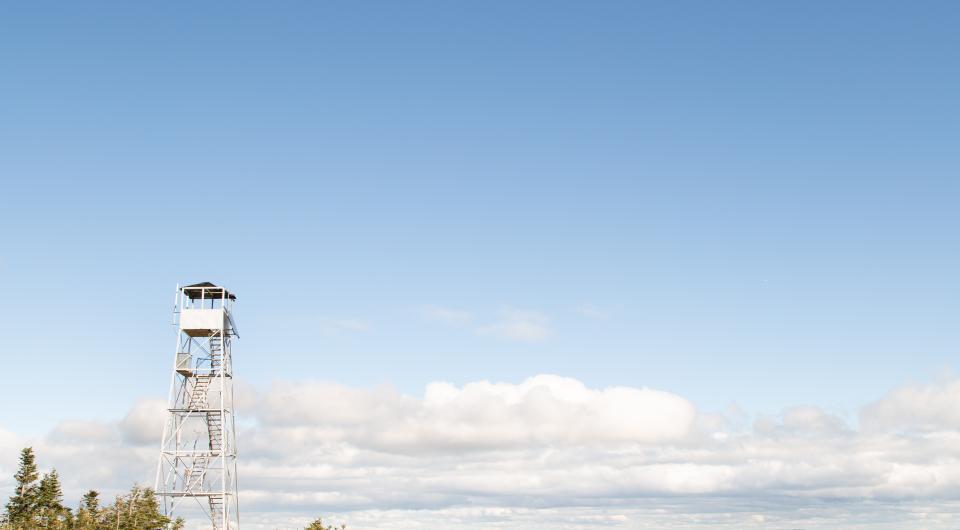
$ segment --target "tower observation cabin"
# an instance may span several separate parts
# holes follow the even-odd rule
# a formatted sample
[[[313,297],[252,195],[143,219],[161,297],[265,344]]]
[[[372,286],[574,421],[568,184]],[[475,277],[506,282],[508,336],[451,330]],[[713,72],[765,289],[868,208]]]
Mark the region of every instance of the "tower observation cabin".
[[[180,310],[179,326],[182,331],[192,337],[201,337],[208,336],[224,330],[227,334],[236,334],[231,316],[236,296],[225,289],[208,282],[204,282],[183,287],[178,290],[178,296],[177,305]]]

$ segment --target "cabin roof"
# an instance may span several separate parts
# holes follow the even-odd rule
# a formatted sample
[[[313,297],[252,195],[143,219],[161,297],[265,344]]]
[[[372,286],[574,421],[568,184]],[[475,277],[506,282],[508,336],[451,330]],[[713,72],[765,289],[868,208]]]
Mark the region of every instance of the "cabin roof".
[[[236,296],[228,291],[223,287],[218,286],[210,282],[202,282],[182,287],[183,293],[192,300],[200,299],[202,297],[206,299],[217,299],[225,297],[231,300],[236,300]]]

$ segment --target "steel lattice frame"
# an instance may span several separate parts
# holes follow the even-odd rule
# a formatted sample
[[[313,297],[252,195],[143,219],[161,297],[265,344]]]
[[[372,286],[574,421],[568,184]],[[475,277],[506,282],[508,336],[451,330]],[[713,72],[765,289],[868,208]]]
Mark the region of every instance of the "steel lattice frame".
[[[208,515],[212,530],[239,530],[239,507],[237,491],[235,423],[234,419],[231,339],[237,336],[231,312],[234,298],[226,289],[208,284],[198,284],[194,286],[177,287],[173,319],[178,328],[167,415],[162,437],[155,488],[162,501],[164,513],[172,519],[194,502]]]

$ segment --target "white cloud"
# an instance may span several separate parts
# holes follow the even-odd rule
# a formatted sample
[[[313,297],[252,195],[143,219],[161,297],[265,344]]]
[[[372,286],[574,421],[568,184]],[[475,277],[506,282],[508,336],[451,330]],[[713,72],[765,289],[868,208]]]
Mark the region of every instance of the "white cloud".
[[[86,421],[72,421],[68,420],[60,423],[47,435],[50,439],[58,442],[70,444],[100,444],[112,440],[117,434],[116,430],[112,424],[106,422]]]
[[[162,432],[162,423],[156,419],[161,418],[166,411],[167,405],[164,401],[157,399],[139,401],[119,424],[125,440],[135,445],[152,445],[157,444]]]
[[[834,414],[828,413],[816,407],[804,406],[786,408],[777,418],[761,417],[754,422],[754,431],[759,434],[774,436],[810,436],[841,435],[850,431],[846,423],[841,417]]]
[[[406,395],[391,387],[364,389],[323,382],[279,382],[264,390],[246,389],[240,467],[245,526],[254,529],[301,527],[312,515],[332,513],[355,529],[455,527],[460,528],[697,528],[702,526],[796,528],[955,528],[960,520],[960,507],[950,500],[960,495],[960,440],[953,405],[960,381],[902,387],[860,410],[860,427],[851,425],[839,414],[812,407],[794,407],[747,421],[739,408],[720,414],[697,411],[687,399],[666,392],[636,387],[590,388],[577,380],[553,375],[539,375],[517,383],[479,381],[461,385],[431,382],[420,396]],[[135,481],[150,481],[156,455],[154,438],[162,420],[162,405],[150,400],[138,403],[124,419],[114,422],[65,421],[44,437],[31,440],[0,430],[0,486],[8,488],[18,446],[34,444],[43,467],[57,466],[66,481],[68,501],[74,502],[83,489],[96,486],[108,494]]]
[[[302,428],[319,427],[322,431],[315,434],[326,440],[369,446],[385,451],[402,453],[438,450],[470,450],[557,444],[570,445],[615,442],[645,443],[681,439],[690,431],[695,415],[693,405],[676,395],[647,389],[616,387],[600,390],[589,389],[576,380],[542,374],[517,385],[482,381],[458,387],[445,383],[430,383],[422,400],[403,396],[390,389],[361,391],[330,384],[304,384],[276,388],[257,415],[267,424],[296,425]],[[335,403],[336,407],[317,407],[316,403]]]
[[[545,340],[551,333],[549,326],[549,319],[543,314],[536,311],[507,308],[500,312],[499,318],[494,322],[476,329],[479,334],[498,337],[503,339],[527,342],[537,342]]]
[[[912,384],[895,389],[879,400],[865,407],[860,414],[860,422],[864,430],[878,432],[900,430],[930,432],[960,428],[960,378],[929,384]]]

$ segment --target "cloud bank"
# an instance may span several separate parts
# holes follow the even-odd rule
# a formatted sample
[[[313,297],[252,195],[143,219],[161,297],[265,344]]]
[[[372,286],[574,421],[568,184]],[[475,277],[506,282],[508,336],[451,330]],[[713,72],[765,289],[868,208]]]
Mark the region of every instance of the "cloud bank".
[[[663,391],[630,387],[589,388],[575,379],[540,374],[516,384],[479,381],[460,386],[439,382],[428,384],[421,396],[407,396],[389,387],[362,389],[324,382],[283,382],[261,390],[242,385],[241,494],[245,528],[293,528],[315,514],[330,514],[354,528],[694,528],[710,525],[728,528],[955,528],[960,520],[960,446],[959,381],[900,387],[860,410],[856,423],[814,407],[799,407],[745,421],[743,414],[699,411],[685,398]],[[61,423],[41,439],[30,440],[0,429],[0,485],[9,491],[19,446],[34,444],[44,465],[55,465],[66,479],[68,500],[75,501],[83,489],[96,485],[108,493],[128,487],[133,481],[152,482],[163,403],[152,399],[136,404],[126,417],[115,422],[70,421]]]

